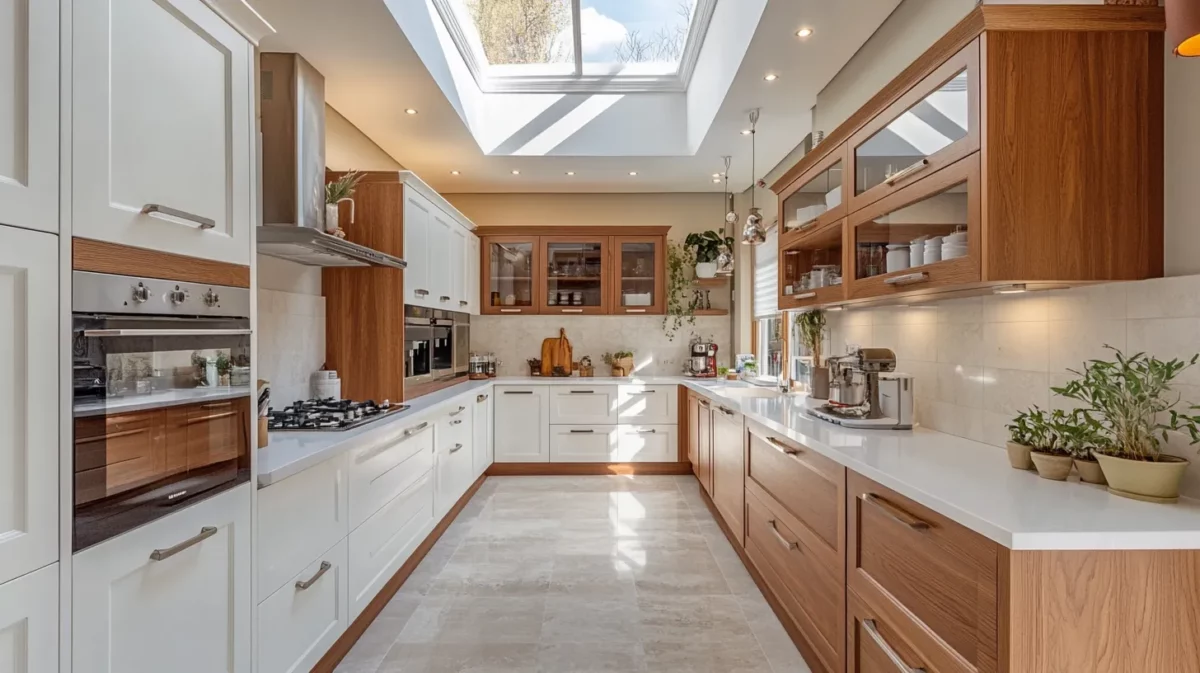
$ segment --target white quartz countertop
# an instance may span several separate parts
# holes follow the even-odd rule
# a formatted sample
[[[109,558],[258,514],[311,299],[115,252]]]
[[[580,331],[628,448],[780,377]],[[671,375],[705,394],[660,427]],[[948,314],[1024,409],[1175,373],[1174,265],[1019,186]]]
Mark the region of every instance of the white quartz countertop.
[[[346,432],[271,432],[269,446],[258,451],[259,487],[266,487],[348,450],[380,440],[439,411],[454,398],[486,391],[496,385],[557,385],[682,384],[811,449],[1013,550],[1077,549],[1200,549],[1200,501],[1184,498],[1174,505],[1151,504],[1110,495],[1104,488],[1075,482],[1056,482],[1040,479],[1035,473],[1011,469],[1003,449],[929,430],[893,431],[846,429],[806,415],[807,396],[737,397],[722,393],[745,383],[668,376],[636,378],[576,378],[511,377],[465,382],[412,401],[410,410]]]
[[[132,394],[109,397],[102,401],[79,404],[73,407],[73,412],[76,417],[85,417],[106,414],[123,413],[149,409],[252,396],[251,386],[218,386],[216,387],[201,387],[160,391],[143,394]]]

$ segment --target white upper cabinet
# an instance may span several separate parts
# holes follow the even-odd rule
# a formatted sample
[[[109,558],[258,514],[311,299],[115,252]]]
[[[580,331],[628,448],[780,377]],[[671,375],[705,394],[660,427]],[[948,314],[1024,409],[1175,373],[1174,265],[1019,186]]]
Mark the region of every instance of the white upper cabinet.
[[[464,264],[466,277],[465,284],[465,289],[467,305],[467,312],[473,315],[480,315],[480,297],[481,293],[480,274],[480,266],[481,262],[480,255],[481,246],[479,237],[471,232],[468,236],[467,256]]]
[[[251,672],[251,485],[242,485],[80,552],[73,557],[72,653],[74,673],[247,673]]]
[[[469,312],[469,302],[466,297],[467,272],[466,261],[469,247],[468,238],[472,236],[466,229],[459,225],[452,223],[450,227],[451,231],[451,249],[449,271],[451,275],[450,284],[451,305],[450,310],[462,312]]]
[[[405,199],[403,214],[404,238],[404,247],[403,256],[407,264],[404,274],[405,302],[412,305],[427,306],[432,294],[430,287],[429,236],[431,225],[433,207],[424,196],[407,186],[404,191]]]
[[[456,266],[451,255],[453,234],[456,227],[453,221],[440,210],[435,208],[432,212],[432,222],[429,232],[429,252],[428,263],[430,267],[431,301],[430,306],[447,310],[457,310],[457,305],[452,302],[453,285],[452,278],[455,274],[451,270]]]
[[[59,170],[59,3],[54,1],[30,0],[0,0],[0,76],[0,220],[1,224],[54,232],[59,230],[58,202]]]
[[[76,236],[239,264],[249,264],[253,223],[251,193],[253,157],[253,45],[201,0],[72,0],[72,219]],[[30,6],[54,3],[30,2]]]
[[[0,226],[0,495],[0,584],[57,560],[59,516],[58,437],[58,341],[55,337],[58,329],[59,284],[58,239],[50,234]]]

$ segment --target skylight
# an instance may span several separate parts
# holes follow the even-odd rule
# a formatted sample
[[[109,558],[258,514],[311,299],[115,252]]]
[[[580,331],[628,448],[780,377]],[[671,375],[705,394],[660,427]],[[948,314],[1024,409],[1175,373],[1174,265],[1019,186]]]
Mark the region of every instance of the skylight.
[[[583,92],[685,91],[717,0],[432,0],[457,48],[483,92]]]

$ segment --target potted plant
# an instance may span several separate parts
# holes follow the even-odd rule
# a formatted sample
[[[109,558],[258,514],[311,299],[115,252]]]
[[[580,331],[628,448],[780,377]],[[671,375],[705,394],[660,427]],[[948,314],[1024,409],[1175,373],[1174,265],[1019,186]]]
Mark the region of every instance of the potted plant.
[[[724,237],[718,231],[709,230],[704,232],[688,234],[685,240],[685,246],[694,250],[696,262],[695,267],[695,275],[699,278],[714,278],[718,267],[717,263],[722,245],[732,248],[734,241],[731,237]]]
[[[810,351],[812,358],[812,365],[809,370],[808,377],[808,393],[815,399],[828,399],[830,379],[828,368],[822,366],[822,346],[826,324],[826,316],[822,310],[817,309],[804,312],[797,315],[795,322],[801,342]]]
[[[1179,484],[1189,464],[1186,459],[1162,453],[1161,446],[1171,432],[1185,432],[1193,445],[1200,442],[1200,415],[1189,415],[1178,410],[1182,397],[1173,391],[1171,384],[1180,374],[1200,361],[1200,355],[1195,355],[1188,360],[1173,359],[1166,362],[1140,352],[1128,357],[1118,349],[1106,346],[1113,351],[1115,361],[1090,360],[1082,371],[1069,370],[1079,377],[1062,387],[1052,388],[1055,393],[1082,403],[1081,413],[1100,424],[1110,442],[1094,454],[1109,484],[1109,491],[1118,495],[1155,502],[1175,502],[1178,498]],[[1189,405],[1187,410],[1196,411],[1199,407]]]
[[[1103,451],[1108,444],[1102,427],[1097,421],[1081,411],[1077,411],[1073,413],[1072,423],[1066,426],[1062,439],[1063,447],[1073,456],[1074,465],[1080,476],[1081,481],[1086,483],[1106,485],[1107,483],[1099,463],[1094,456]]]
[[[1068,413],[1058,409],[1048,414],[1034,406],[1027,419],[1031,430],[1032,449],[1030,456],[1039,476],[1049,480],[1065,481],[1073,467],[1073,456],[1065,447],[1062,438],[1071,432],[1071,421]]]
[[[630,351],[618,351],[614,353],[604,353],[602,357],[605,364],[609,366],[611,375],[615,377],[623,377],[632,375],[634,366],[633,361],[633,353]]]
[[[695,267],[695,256],[691,247],[685,244],[670,241],[666,247],[667,269],[667,279],[665,292],[666,302],[666,312],[663,319],[663,332],[671,342],[685,323],[695,325],[694,304],[687,300],[690,280],[689,272]]]
[[[325,184],[325,233],[333,234],[343,238],[346,234],[340,229],[339,204],[344,201],[349,201],[351,205],[350,224],[354,223],[354,202],[352,198],[358,184],[365,175],[352,169],[335,181]]]
[[[1006,426],[1009,432],[1009,440],[1006,445],[1007,454],[1012,468],[1022,470],[1034,470],[1034,464],[1030,455],[1033,449],[1034,437],[1034,428],[1031,416],[1033,411],[1023,411],[1018,414],[1010,424]]]

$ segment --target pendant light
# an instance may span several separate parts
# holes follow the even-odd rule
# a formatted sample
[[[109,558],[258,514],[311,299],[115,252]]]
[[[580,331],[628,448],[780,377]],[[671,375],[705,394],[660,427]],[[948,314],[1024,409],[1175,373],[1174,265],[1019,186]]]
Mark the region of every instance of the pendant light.
[[[1166,29],[1168,42],[1176,56],[1195,57],[1200,56],[1200,0],[1167,0],[1165,8],[1166,18]]]
[[[767,230],[760,211],[755,205],[755,193],[757,189],[757,179],[755,174],[756,166],[756,127],[760,114],[760,109],[756,108],[750,112],[749,118],[751,123],[750,133],[752,144],[752,171],[751,208],[742,232],[742,243],[748,245],[758,245],[766,241]]]
[[[732,231],[736,231],[738,216],[732,207],[732,196],[729,192],[729,174],[732,156],[724,156],[725,174],[725,188],[723,192],[723,202],[730,208],[725,216],[726,225],[721,228],[722,238],[727,237]],[[723,243],[718,246],[717,269],[717,275],[732,275],[734,268],[734,257],[733,252],[727,244]]]

